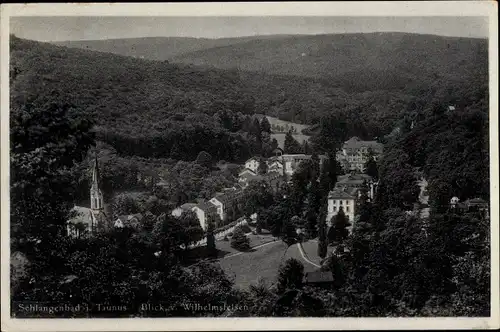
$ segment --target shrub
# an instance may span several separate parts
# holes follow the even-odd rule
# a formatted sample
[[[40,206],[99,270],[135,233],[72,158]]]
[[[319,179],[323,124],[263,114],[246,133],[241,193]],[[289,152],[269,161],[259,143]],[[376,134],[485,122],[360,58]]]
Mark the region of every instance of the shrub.
[[[232,247],[240,251],[244,251],[249,249],[250,247],[250,242],[248,238],[242,230],[241,228],[237,227],[234,231],[231,241],[231,247]]]

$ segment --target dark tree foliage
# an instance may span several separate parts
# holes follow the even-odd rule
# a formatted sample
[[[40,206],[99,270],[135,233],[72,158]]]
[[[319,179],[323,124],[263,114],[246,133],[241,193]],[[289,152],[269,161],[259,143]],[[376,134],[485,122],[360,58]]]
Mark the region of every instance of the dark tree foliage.
[[[260,123],[260,127],[262,132],[271,133],[271,126],[268,119],[264,116],[261,121]]]
[[[347,228],[351,225],[349,221],[342,208],[340,208],[339,212],[332,219],[332,225],[328,232],[328,239],[330,243],[342,243],[346,239],[349,234],[349,232]]]
[[[217,252],[214,233],[214,226],[215,228],[214,221],[210,218],[208,218],[207,223],[206,241],[207,245],[207,254],[210,256],[216,256]]]
[[[10,193],[11,207],[11,234],[13,249],[34,239],[47,239],[65,231],[65,223],[75,195],[75,188],[77,179],[75,175],[75,164],[81,162],[90,146],[94,143],[93,134],[90,130],[92,124],[76,108],[68,104],[40,100],[18,108],[12,107],[10,113],[10,135],[11,151],[10,156],[11,168],[10,179],[11,189]]]
[[[297,289],[301,287],[302,283],[304,267],[301,262],[293,258],[290,258],[281,266],[278,272],[278,292],[282,293],[286,290],[291,289]]]
[[[370,176],[374,179],[378,179],[378,169],[377,164],[373,158],[374,157],[370,157],[366,163],[365,166],[365,173]]]
[[[292,132],[290,131],[288,132],[287,132],[285,136],[284,147],[284,152],[288,154],[297,154],[302,153],[302,148],[300,144],[293,136]]]
[[[327,253],[327,232],[326,228],[327,208],[327,204],[326,200],[324,200],[318,216],[318,256],[322,258],[325,258]]]

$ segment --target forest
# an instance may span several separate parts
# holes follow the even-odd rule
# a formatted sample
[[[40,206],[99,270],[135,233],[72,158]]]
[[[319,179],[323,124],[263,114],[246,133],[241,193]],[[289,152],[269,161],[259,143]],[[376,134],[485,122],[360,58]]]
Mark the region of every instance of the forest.
[[[207,313],[185,311],[185,302],[244,304],[248,310],[223,313],[230,316],[489,316],[490,289],[489,219],[477,212],[455,213],[448,209],[450,197],[489,199],[488,74],[480,65],[468,75],[457,74],[453,77],[428,77],[417,90],[349,92],[316,79],[201,68],[131,58],[28,41],[12,37],[11,42],[11,134],[11,251],[17,258],[11,261],[12,301],[58,301],[66,303],[176,303],[170,312],[155,313],[161,316],[193,316]],[[270,138],[270,125],[251,116],[258,113],[312,125],[310,153],[334,156],[344,140],[353,135],[377,139],[385,144],[383,155],[376,166],[380,183],[375,202],[363,204],[351,237],[340,231],[347,227],[345,220],[334,219],[339,236],[326,231],[325,197],[341,172],[337,164],[329,161],[320,171],[317,156],[306,162],[276,194],[261,186],[250,187],[242,211],[260,210],[259,222],[288,246],[300,241],[294,228],[304,225],[307,237],[319,237],[318,253],[326,260],[322,268],[332,272],[336,281],[326,289],[302,284],[302,263],[291,260],[279,267],[276,286],[257,284],[246,290],[237,289],[220,268],[202,260],[212,257],[215,243],[211,228],[203,235],[188,216],[182,222],[166,213],[171,207],[198,197],[209,197],[212,192],[232,181],[237,163],[254,154],[267,155],[276,145]],[[65,235],[65,222],[82,185],[96,145],[99,159],[106,164],[105,185],[112,191],[137,186],[139,178],[161,176],[173,185],[154,200],[147,197],[137,202],[115,202],[148,214],[143,224],[136,228],[115,229],[92,238],[71,239]],[[417,179],[424,176],[429,182],[431,213],[427,221],[409,213],[417,202]],[[185,245],[202,236],[207,235],[208,255],[193,259]],[[120,317],[145,316],[138,306],[128,306]],[[325,241],[334,241],[341,249],[327,255]],[[303,149],[290,139],[285,149]],[[12,314],[20,314],[12,304]]]

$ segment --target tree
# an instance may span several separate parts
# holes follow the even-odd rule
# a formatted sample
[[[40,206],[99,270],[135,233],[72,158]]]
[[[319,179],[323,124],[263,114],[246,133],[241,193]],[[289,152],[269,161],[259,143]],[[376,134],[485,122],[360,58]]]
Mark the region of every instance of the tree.
[[[293,258],[290,258],[281,266],[278,272],[277,282],[278,284],[278,292],[282,293],[287,290],[292,289],[297,289],[301,287],[302,283],[304,267],[299,261]]]
[[[300,144],[293,136],[292,132],[288,131],[285,136],[284,145],[284,152],[288,154],[297,154],[302,152],[302,148]]]
[[[328,234],[328,238],[331,243],[342,243],[346,239],[349,234],[347,227],[351,225],[348,220],[341,206],[338,212],[332,219],[332,227],[330,227]]]
[[[327,241],[326,226],[327,208],[327,204],[326,199],[325,199],[320,210],[320,212],[318,218],[318,256],[322,258],[323,260],[326,256],[327,252]]]
[[[90,130],[93,124],[86,117],[85,113],[70,104],[59,102],[57,96],[39,96],[38,100],[27,103],[21,107],[12,106],[10,113],[10,141],[11,145],[10,160],[10,184],[11,220],[10,218],[12,253],[19,249],[23,252],[34,245],[33,241],[40,240],[50,245],[55,237],[65,232],[67,218],[75,196],[75,187],[77,180],[77,165],[83,160],[90,146],[94,145],[94,133]],[[43,99],[47,97],[54,98],[50,102]],[[37,258],[43,260],[43,256]]]
[[[319,132],[317,135],[312,137],[312,143],[315,151],[320,151],[326,153],[335,153],[341,146],[341,145],[345,140],[347,136],[347,123],[344,116],[340,114],[336,113],[331,115],[324,116],[320,119]]]
[[[249,249],[250,249],[250,241],[244,232],[241,227],[236,227],[233,232],[233,235],[231,239],[231,247],[232,247],[240,251],[245,251]]]
[[[134,214],[139,212],[139,205],[136,201],[131,195],[127,194],[118,194],[114,199],[112,204],[112,208],[114,219],[122,215],[127,215]]]
[[[260,124],[261,131],[264,132],[271,133],[271,126],[267,118],[267,117],[264,116],[261,121]]]
[[[365,165],[365,173],[370,176],[374,179],[378,179],[378,168],[373,156],[370,156],[368,160]]]
[[[307,155],[311,153],[310,152],[311,148],[310,148],[307,140],[304,140],[303,143],[303,153]]]
[[[180,220],[180,224],[183,231],[181,235],[182,242],[186,250],[188,249],[189,245],[198,241],[202,239],[204,234],[203,230],[200,225],[199,221],[195,213],[191,211],[187,211],[189,212],[184,212],[181,216]]]
[[[267,173],[268,169],[268,166],[265,159],[260,157],[259,164],[257,171],[259,175],[263,175]]]
[[[286,219],[284,223],[283,228],[281,232],[281,236],[283,241],[288,247],[296,243],[297,242],[297,238],[296,227],[293,222],[294,221]]]

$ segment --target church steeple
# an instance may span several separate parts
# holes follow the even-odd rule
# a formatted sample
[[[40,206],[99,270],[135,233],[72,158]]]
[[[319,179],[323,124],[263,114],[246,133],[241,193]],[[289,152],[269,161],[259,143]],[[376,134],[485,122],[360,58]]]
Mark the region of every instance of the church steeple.
[[[103,211],[104,207],[103,196],[101,191],[99,187],[99,171],[98,164],[97,155],[96,153],[95,160],[92,172],[92,182],[90,191],[91,209],[95,212],[99,213],[97,212]]]

